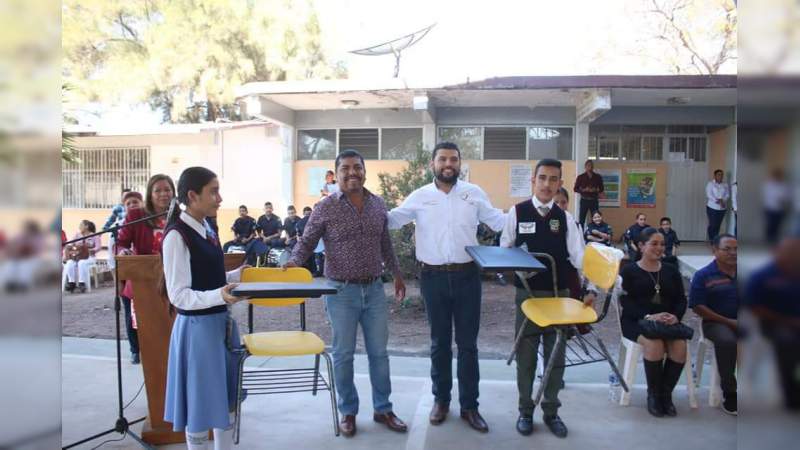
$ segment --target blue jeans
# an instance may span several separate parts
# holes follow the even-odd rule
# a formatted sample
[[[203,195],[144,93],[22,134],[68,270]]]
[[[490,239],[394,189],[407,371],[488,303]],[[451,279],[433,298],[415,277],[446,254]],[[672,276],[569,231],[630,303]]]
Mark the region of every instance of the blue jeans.
[[[361,325],[368,358],[374,412],[385,413],[392,410],[392,403],[388,400],[391,392],[389,357],[387,352],[388,334],[388,302],[384,292],[382,283],[379,279],[369,285],[353,284],[329,280],[329,283],[338,289],[338,294],[324,297],[328,316],[331,323],[333,339],[332,352],[336,390],[338,394],[338,407],[341,415],[357,415],[359,408],[359,398],[354,382],[354,374],[353,365],[358,325]]]
[[[431,367],[432,393],[437,403],[449,403],[451,399],[452,379],[452,342],[454,328],[457,351],[457,371],[460,408],[465,410],[478,408],[479,384],[479,365],[477,343],[480,319],[481,299],[481,286],[480,275],[476,266],[462,271],[451,272],[422,269],[420,286],[425,302],[428,319],[431,330]]]

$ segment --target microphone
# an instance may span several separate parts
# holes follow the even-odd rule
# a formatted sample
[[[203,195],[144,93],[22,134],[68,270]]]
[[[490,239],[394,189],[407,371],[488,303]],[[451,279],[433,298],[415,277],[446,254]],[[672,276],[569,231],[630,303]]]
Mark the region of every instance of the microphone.
[[[177,197],[173,197],[170,203],[166,218],[166,221],[168,224],[172,222],[174,215],[180,213],[180,208],[179,203]]]

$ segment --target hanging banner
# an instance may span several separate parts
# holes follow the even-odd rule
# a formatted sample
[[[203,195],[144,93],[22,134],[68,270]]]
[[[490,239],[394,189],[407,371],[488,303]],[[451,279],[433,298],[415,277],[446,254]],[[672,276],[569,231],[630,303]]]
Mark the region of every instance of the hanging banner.
[[[655,208],[656,200],[656,173],[655,169],[627,169],[627,208]]]
[[[599,203],[599,207],[620,207],[621,170],[617,169],[613,170],[604,170],[596,169],[595,172],[602,177],[604,186],[604,192],[600,194]]]

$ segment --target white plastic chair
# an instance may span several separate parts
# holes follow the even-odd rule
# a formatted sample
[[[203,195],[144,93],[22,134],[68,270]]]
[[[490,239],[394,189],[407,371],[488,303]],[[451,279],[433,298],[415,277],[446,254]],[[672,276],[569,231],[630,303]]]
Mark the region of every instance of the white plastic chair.
[[[616,296],[614,305],[616,308],[621,340],[619,351],[618,365],[621,369],[624,381],[630,388],[634,385],[637,369],[638,362],[642,354],[642,346],[636,342],[629,340],[622,335],[621,320],[621,307],[619,301],[619,296]],[[687,349],[686,362],[684,368],[684,372],[686,375],[687,391],[690,408],[694,409],[698,408],[695,389],[695,383],[692,371],[692,359],[688,340],[687,343]],[[626,392],[622,392],[620,396],[620,406],[627,406],[630,404],[631,388]],[[621,277],[618,277],[617,283],[621,284]]]
[[[100,276],[107,272],[111,272],[112,270],[107,260],[103,259],[96,259],[94,264],[89,267],[89,284],[90,286],[94,280],[95,289],[100,287]],[[89,290],[92,288],[89,286]]]
[[[696,369],[696,386],[700,386],[705,360],[705,352],[710,348],[710,366],[711,372],[709,386],[709,399],[708,404],[712,407],[719,407],[721,403],[722,399],[721,380],[720,380],[714,344],[710,339],[705,338],[701,326],[700,335],[697,352],[697,357],[695,365]]]

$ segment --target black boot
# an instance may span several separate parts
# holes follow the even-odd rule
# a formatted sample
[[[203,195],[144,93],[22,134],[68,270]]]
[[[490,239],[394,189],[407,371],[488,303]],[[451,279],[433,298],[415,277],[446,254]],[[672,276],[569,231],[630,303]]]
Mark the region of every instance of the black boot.
[[[72,293],[73,293],[76,287],[76,283],[72,282],[68,282],[65,288],[65,291]]]
[[[662,391],[662,406],[665,415],[672,417],[676,416],[677,412],[672,400],[672,393],[684,369],[685,363],[679,363],[667,358],[664,364],[662,382],[663,380]]]
[[[663,369],[661,361],[651,361],[644,358],[644,366],[647,384],[647,408],[649,413],[656,417],[663,417],[664,413],[661,401],[661,390],[663,382],[663,376],[662,378]]]

